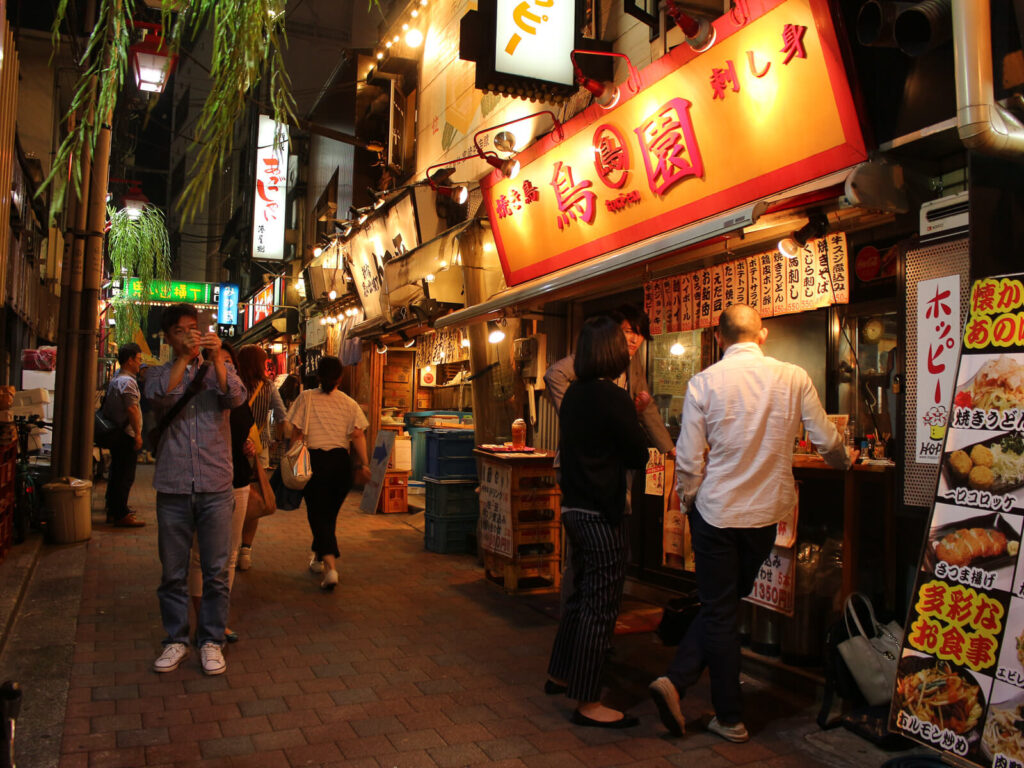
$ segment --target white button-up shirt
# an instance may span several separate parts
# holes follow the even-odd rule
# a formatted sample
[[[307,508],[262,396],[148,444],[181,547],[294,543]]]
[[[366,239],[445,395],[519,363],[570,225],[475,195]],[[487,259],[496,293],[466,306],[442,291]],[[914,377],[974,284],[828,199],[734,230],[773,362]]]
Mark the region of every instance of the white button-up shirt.
[[[850,464],[842,438],[833,424],[829,422],[808,374],[800,367],[764,356],[758,343],[742,342],[728,346],[722,360],[694,376],[690,381],[684,403],[676,454],[677,489],[684,511],[695,501],[704,521],[718,528],[759,528],[779,522],[794,507],[795,495],[792,467],[793,442],[802,422],[814,445],[828,463],[837,468],[848,468]]]

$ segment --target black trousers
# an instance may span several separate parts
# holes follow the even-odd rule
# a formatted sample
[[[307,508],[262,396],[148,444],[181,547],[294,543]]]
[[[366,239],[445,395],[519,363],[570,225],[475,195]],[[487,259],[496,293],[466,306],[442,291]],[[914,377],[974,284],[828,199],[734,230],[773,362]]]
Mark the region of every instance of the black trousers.
[[[303,497],[306,503],[307,517],[312,535],[312,550],[320,560],[324,555],[340,556],[335,533],[337,517],[344,500],[352,486],[352,470],[350,457],[347,449],[337,448],[330,450],[310,449],[312,476],[303,490]]]
[[[567,697],[586,702],[599,700],[602,667],[619,610],[625,577],[628,546],[628,525],[625,520],[612,525],[600,513],[572,508],[562,508],[562,521],[571,544],[572,568],[575,576],[574,589],[564,606],[550,657],[548,672],[551,678],[567,681]]]
[[[678,648],[667,675],[681,695],[698,680],[706,666],[709,670],[712,700],[716,715],[723,724],[732,725],[743,721],[740,682],[741,649],[737,628],[737,613],[739,600],[749,594],[761,565],[770,553],[776,536],[776,524],[760,528],[716,528],[705,521],[694,505],[688,514],[695,558],[695,569],[701,608]]]
[[[107,512],[116,520],[121,518],[128,513],[128,501],[131,488],[134,482],[136,473],[137,455],[134,444],[134,438],[121,430],[112,440],[109,446],[111,462],[105,499]]]

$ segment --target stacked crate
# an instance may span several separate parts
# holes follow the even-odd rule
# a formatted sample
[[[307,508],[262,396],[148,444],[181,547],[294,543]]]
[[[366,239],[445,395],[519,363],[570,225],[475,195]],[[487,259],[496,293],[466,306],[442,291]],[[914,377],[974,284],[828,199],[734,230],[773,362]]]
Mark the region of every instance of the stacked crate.
[[[14,519],[14,511],[16,502],[15,479],[17,468],[17,442],[13,442],[0,447],[0,560],[2,560],[13,543]]]
[[[479,513],[476,491],[476,460],[473,454],[475,445],[473,431],[454,429],[450,430],[436,429],[426,433],[426,457],[424,478],[425,492],[425,549],[440,553],[474,553],[476,549],[476,530]]]
[[[550,464],[528,463],[524,464],[512,463],[511,488],[512,556],[508,557],[494,552],[484,552],[485,575],[490,582],[501,587],[510,594],[524,594],[557,591],[560,586],[562,547],[560,515],[561,496],[554,469]]]

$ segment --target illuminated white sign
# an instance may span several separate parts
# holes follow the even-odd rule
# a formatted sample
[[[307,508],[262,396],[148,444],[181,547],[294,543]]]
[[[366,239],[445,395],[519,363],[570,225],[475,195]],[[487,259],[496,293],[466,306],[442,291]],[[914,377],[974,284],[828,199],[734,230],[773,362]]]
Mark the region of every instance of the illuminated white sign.
[[[496,0],[495,70],[503,73],[568,85],[574,82],[573,70],[570,55],[574,47],[576,0]]]
[[[285,219],[288,163],[287,126],[280,125],[267,115],[260,115],[256,156],[252,257],[256,259],[283,260],[285,256]],[[280,127],[281,143],[275,147],[275,137]]]

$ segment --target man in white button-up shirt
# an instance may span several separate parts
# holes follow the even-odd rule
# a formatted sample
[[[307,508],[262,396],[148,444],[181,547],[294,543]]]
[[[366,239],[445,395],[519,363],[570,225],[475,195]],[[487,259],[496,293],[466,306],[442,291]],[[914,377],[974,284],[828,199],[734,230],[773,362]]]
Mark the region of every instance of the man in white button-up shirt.
[[[777,524],[792,508],[796,499],[792,471],[792,446],[801,424],[827,463],[836,468],[849,468],[851,460],[835,427],[829,422],[808,374],[797,366],[764,356],[760,347],[768,336],[756,311],[745,305],[732,305],[723,312],[716,335],[724,358],[689,380],[676,447],[677,490],[690,524],[701,609],[681,644],[666,676],[652,682],[650,689],[663,723],[675,736],[686,730],[678,699],[709,668],[713,704],[716,715],[707,728],[730,741],[742,742],[750,738],[742,721],[740,686],[740,645],[736,625],[738,602],[750,592],[759,567],[773,547]]]

